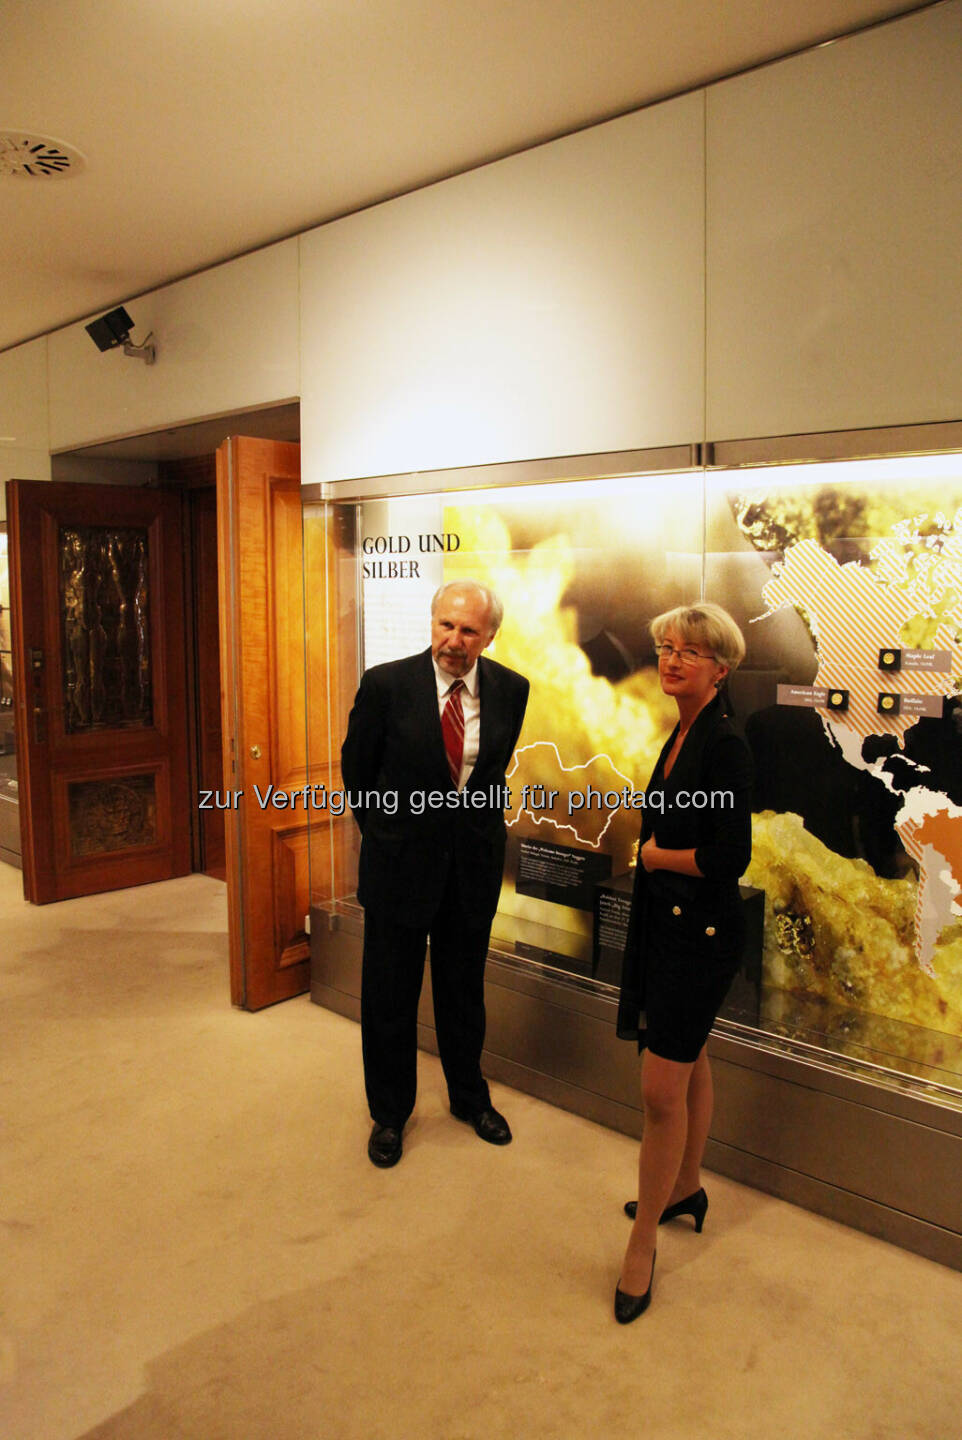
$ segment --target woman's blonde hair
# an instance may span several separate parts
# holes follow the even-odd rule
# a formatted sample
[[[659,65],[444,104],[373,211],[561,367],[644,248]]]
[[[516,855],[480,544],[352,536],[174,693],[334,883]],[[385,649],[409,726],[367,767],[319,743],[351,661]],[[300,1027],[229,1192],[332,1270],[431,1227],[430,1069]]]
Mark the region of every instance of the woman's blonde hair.
[[[666,631],[671,628],[688,644],[699,645],[711,651],[716,660],[734,671],[745,657],[746,645],[742,632],[731,616],[719,605],[709,602],[702,602],[691,605],[676,607],[655,617],[650,623],[650,631],[656,645],[662,644]]]

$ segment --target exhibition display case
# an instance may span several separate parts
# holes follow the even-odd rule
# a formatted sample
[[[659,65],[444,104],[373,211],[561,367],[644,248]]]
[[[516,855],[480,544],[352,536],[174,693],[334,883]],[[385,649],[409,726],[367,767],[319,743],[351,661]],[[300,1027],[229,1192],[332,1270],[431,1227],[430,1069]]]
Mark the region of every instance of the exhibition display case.
[[[682,450],[364,480],[305,492],[313,998],[356,1016],[363,913],[356,901],[358,838],[337,760],[362,670],[428,647],[430,599],[440,583],[471,576],[499,592],[506,616],[489,654],[531,680],[530,707],[506,783],[507,860],[488,964],[490,1073],[608,1123],[638,1129],[637,1059],[614,1035],[614,1013],[637,838],[649,775],[676,713],[659,686],[648,626],[658,612],[702,597],[725,605],[746,633],[747,655],[729,688],[755,762],[753,857],[741,887],[748,925],[742,966],[710,1042],[722,1070],[715,1166],[778,1189],[776,1173],[801,1168],[826,1192],[802,1201],[849,1219],[844,1196],[855,1195],[925,1228],[930,1252],[962,1229],[957,1182],[927,1211],[885,1169],[871,1128],[880,1115],[942,1136],[939,1166],[956,1163],[962,1132],[962,457],[954,452],[825,463],[713,468],[699,451]],[[749,1086],[754,1111],[772,1085],[814,1090],[843,1127],[862,1108],[850,1158],[860,1174],[827,1173],[824,1155],[801,1161],[767,1116],[758,1142],[740,1130]],[[423,796],[425,807],[460,803],[455,791]],[[863,1216],[855,1221],[900,1238],[899,1221],[874,1224]],[[430,1009],[424,1009],[422,1041],[432,1047]],[[387,794],[364,797],[367,806],[398,803]],[[725,803],[707,794],[690,803]]]

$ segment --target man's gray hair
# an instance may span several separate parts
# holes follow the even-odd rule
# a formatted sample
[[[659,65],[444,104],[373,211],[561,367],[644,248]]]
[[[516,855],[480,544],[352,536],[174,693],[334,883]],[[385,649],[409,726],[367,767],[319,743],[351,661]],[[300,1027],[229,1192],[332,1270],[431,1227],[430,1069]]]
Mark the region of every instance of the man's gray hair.
[[[487,607],[487,617],[492,637],[496,634],[503,620],[503,605],[499,597],[492,589],[473,579],[468,578],[452,580],[441,585],[432,597],[431,606],[432,618],[448,590],[465,589],[473,591],[483,596]]]

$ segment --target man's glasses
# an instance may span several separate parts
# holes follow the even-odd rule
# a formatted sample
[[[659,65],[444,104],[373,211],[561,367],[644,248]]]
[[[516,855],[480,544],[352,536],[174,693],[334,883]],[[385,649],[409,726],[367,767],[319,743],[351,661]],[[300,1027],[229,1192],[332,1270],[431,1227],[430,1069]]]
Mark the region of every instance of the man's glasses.
[[[679,649],[666,642],[655,647],[655,652],[660,660],[669,661],[673,655],[677,655],[682,665],[688,667],[693,667],[701,660],[713,660],[715,656],[703,654],[689,647]]]

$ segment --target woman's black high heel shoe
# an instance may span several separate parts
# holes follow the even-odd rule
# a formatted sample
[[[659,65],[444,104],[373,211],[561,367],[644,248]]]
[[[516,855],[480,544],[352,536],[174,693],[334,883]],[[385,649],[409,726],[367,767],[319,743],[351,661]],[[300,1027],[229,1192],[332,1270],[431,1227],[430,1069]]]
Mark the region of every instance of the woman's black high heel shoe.
[[[708,1197],[704,1188],[699,1188],[696,1192],[666,1207],[660,1216],[659,1224],[664,1224],[682,1215],[691,1215],[694,1221],[696,1233],[701,1233],[708,1206]],[[624,1209],[627,1216],[634,1220],[637,1210],[637,1200],[631,1200],[625,1203]]]
[[[656,1251],[653,1255],[648,1288],[644,1294],[640,1296],[633,1295],[621,1290],[620,1286],[616,1286],[614,1301],[614,1314],[618,1324],[628,1324],[638,1318],[650,1306],[656,1255]]]

